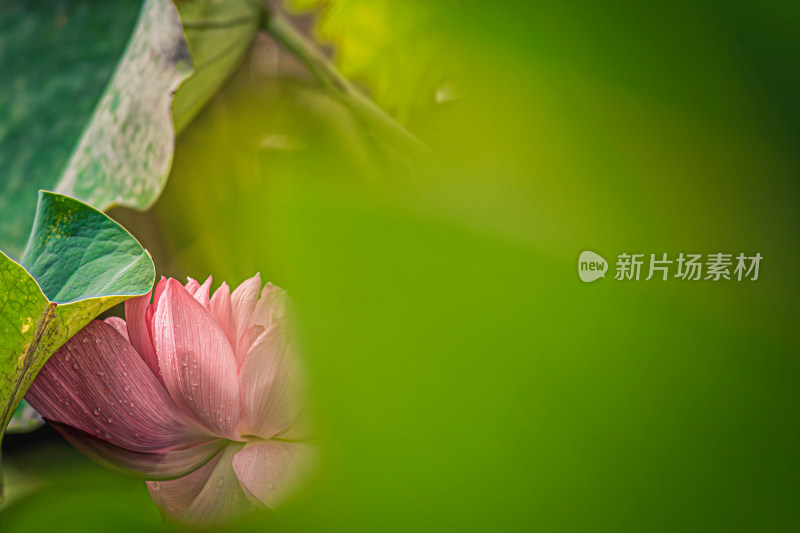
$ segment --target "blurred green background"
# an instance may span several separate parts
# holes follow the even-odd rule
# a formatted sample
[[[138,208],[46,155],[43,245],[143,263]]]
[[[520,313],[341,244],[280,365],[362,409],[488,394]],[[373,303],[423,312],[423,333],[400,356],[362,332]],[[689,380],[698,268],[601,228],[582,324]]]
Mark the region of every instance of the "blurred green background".
[[[426,161],[409,158],[319,87],[301,66],[266,38],[260,38],[244,65],[178,140],[172,174],[161,199],[151,212],[111,211],[153,253],[159,273],[239,283],[257,271],[291,293],[311,387],[311,408],[323,462],[311,483],[287,508],[231,526],[230,531],[797,531],[800,527],[800,431],[798,304],[800,132],[800,12],[795,4],[778,2],[514,3],[351,0],[332,2],[319,17],[318,38],[332,45],[338,66],[437,154]],[[161,526],[143,484],[96,468],[44,429],[27,436],[8,436],[4,452],[9,494],[20,488],[0,512],[0,530],[16,533],[55,530],[143,531]],[[618,253],[760,253],[764,257],[757,282],[617,282],[611,276],[588,285],[578,281],[577,256],[588,248],[613,261]]]

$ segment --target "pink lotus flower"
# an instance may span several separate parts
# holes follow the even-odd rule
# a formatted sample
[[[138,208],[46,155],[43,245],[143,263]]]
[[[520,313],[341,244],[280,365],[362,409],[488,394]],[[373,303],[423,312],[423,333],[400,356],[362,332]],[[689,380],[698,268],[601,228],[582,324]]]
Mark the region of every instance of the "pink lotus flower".
[[[153,303],[150,294],[126,301],[126,322],[118,318],[90,322],[51,357],[26,396],[31,405],[78,450],[103,465],[144,477],[152,498],[168,519],[203,525],[219,524],[258,506],[274,507],[290,492],[307,466],[312,455],[310,445],[299,439],[296,362],[287,335],[284,314],[284,291],[268,283],[262,290],[258,274],[232,292],[225,283],[209,298],[210,278],[202,285],[191,278],[184,288],[176,279],[163,279],[157,284]]]

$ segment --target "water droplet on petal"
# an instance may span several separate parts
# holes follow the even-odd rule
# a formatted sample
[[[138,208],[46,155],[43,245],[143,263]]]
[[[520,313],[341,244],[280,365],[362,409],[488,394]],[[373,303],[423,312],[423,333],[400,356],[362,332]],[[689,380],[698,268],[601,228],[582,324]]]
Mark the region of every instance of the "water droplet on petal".
[[[96,410],[95,408],[93,412],[95,416],[99,416],[100,414],[100,410],[98,407]]]

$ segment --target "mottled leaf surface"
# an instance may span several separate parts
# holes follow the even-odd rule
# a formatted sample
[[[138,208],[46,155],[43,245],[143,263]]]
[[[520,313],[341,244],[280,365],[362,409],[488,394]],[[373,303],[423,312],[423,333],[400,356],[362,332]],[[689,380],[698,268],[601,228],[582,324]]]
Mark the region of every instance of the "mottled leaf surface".
[[[153,265],[146,250],[118,224],[102,213],[68,197],[44,192],[40,197],[36,219],[22,263],[36,280],[49,300],[61,304],[89,298],[136,294],[152,280]]]
[[[4,0],[0,13],[0,169],[0,248],[13,257],[19,257],[25,246],[35,213],[38,189],[53,189],[119,59],[134,25],[141,2],[137,0],[121,0],[113,2],[102,0]]]
[[[166,180],[171,165],[174,141],[171,111],[172,98],[179,85],[191,72],[191,58],[176,9],[170,0],[146,0],[134,33],[111,81],[95,110],[94,114],[56,187],[56,191],[79,198],[102,209],[117,204],[142,209],[150,206],[157,198]]]

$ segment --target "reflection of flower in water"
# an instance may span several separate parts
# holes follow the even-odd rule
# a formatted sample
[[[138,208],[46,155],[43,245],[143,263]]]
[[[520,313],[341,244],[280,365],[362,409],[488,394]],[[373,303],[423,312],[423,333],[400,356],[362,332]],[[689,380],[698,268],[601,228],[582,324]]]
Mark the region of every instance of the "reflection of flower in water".
[[[254,507],[273,507],[289,494],[312,459],[312,447],[300,439],[297,363],[286,326],[284,291],[268,283],[262,290],[258,274],[231,292],[225,283],[209,298],[210,278],[202,285],[191,279],[184,288],[176,279],[162,279],[155,288],[154,302],[150,303],[150,294],[126,302],[126,322],[118,318],[92,322],[52,356],[28,393],[28,401],[80,451],[106,466],[147,478],[151,496],[167,518],[205,525],[224,522]]]

